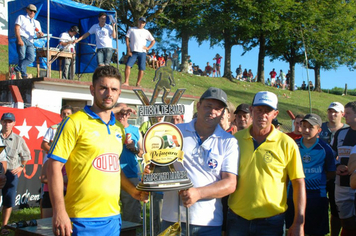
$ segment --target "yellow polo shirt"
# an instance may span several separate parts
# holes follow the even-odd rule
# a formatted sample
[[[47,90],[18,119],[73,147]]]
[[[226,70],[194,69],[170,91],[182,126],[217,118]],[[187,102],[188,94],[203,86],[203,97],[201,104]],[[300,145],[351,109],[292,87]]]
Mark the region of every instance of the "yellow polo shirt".
[[[234,213],[248,220],[259,218],[267,218],[285,212],[287,208],[286,202],[287,198],[287,194],[288,176],[290,180],[300,178],[304,178],[303,168],[298,147],[294,140],[285,134],[275,129],[272,124],[272,130],[264,142],[255,150],[252,136],[250,134],[250,130],[252,126],[236,133],[235,136],[238,140],[240,151],[239,177],[236,191],[230,195],[228,202],[229,207]]]

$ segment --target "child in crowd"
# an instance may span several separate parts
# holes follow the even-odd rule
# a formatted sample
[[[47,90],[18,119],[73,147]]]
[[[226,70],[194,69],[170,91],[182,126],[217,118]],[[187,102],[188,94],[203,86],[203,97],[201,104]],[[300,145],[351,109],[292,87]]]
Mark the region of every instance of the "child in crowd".
[[[336,169],[335,162],[334,153],[329,145],[317,137],[321,130],[322,120],[318,115],[312,113],[306,115],[301,122],[302,124],[302,138],[296,140],[299,147],[300,152],[305,175],[305,180],[307,200],[305,218],[304,233],[307,235],[324,235],[329,233],[328,204],[328,201],[326,193],[326,181],[334,177]],[[289,184],[287,205],[288,203],[288,209],[286,213],[286,225],[288,229],[292,225],[294,217],[293,192],[292,186]]]
[[[216,63],[213,63],[213,72],[212,77],[216,77]]]

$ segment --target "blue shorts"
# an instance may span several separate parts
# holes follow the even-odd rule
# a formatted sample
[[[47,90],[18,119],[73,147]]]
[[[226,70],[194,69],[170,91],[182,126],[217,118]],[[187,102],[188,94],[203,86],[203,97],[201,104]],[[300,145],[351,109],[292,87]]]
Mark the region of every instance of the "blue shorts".
[[[99,218],[71,218],[73,230],[72,236],[86,236],[99,235],[103,236],[107,235],[114,236],[120,236],[121,227],[122,223],[121,219],[121,215],[117,215],[115,216]]]
[[[128,66],[132,68],[136,61],[137,60],[138,60],[138,64],[139,70],[145,70],[146,66],[146,53],[142,52],[144,53],[136,52],[132,52],[132,56],[128,58],[128,60],[126,64],[126,66]]]
[[[11,172],[11,170],[7,170],[5,174],[7,179],[6,183],[2,190],[3,200],[3,206],[8,207],[14,207],[15,205],[15,198],[16,198],[18,182],[19,180],[17,175],[13,175]]]
[[[328,199],[320,197],[318,198],[307,198],[304,230],[305,234],[312,235],[325,235],[329,232],[329,228]],[[294,207],[292,198],[287,200],[288,208],[286,214],[286,227],[288,228],[292,225],[294,217]]]

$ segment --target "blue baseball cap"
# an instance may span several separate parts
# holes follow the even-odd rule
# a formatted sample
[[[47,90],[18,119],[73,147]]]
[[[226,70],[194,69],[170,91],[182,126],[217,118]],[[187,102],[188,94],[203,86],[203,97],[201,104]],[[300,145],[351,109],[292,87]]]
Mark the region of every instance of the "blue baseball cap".
[[[13,113],[4,113],[1,118],[1,121],[8,120],[15,121],[15,117]]]

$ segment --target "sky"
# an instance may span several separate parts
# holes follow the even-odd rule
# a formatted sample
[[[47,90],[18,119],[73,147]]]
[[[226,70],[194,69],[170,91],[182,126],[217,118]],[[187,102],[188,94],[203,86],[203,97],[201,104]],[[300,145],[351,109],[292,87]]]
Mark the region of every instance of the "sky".
[[[335,70],[328,70],[330,71],[321,70],[321,89],[331,89],[335,87],[344,88],[347,82],[348,89],[356,89],[356,71],[351,71],[346,67],[342,66]],[[193,39],[189,41],[188,49],[188,53],[191,57],[193,63],[203,69],[204,69],[208,61],[212,66],[215,61],[213,59],[218,52],[223,57],[222,62],[221,74],[223,74],[224,62],[224,48],[217,46],[211,48],[207,41],[200,45]],[[242,69],[251,69],[255,77],[257,72],[258,52],[258,47],[246,53],[242,56],[243,51],[242,46],[232,46],[231,59],[231,70],[236,77],[236,69],[241,63]],[[265,57],[265,79],[269,78],[269,72],[274,68],[278,74],[281,69],[286,73],[289,71],[289,64],[283,61],[278,61],[270,62],[270,57]],[[309,73],[309,79],[314,83],[315,80],[314,71],[309,69],[307,74],[307,70],[299,64],[297,64],[295,70],[295,84],[300,87],[303,81],[306,81]],[[126,52],[126,45],[119,43],[119,55],[121,55],[123,51]]]

